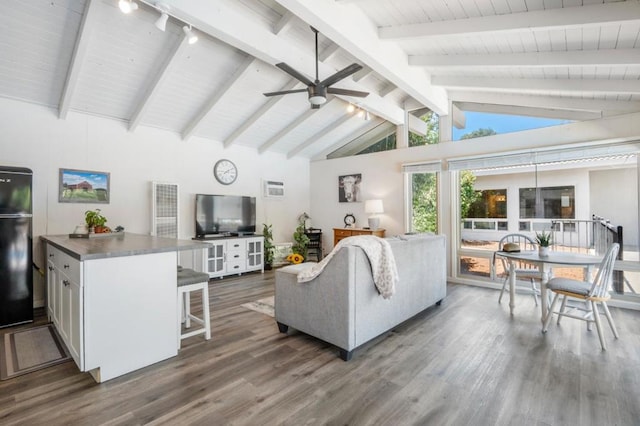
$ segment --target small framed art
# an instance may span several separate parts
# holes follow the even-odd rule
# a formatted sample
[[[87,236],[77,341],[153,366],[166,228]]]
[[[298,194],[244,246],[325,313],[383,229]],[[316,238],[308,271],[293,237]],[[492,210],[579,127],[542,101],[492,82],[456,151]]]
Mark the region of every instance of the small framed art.
[[[71,169],[61,169],[59,171],[59,202],[76,203],[97,203],[108,204],[110,201],[110,173],[106,172],[91,171]]]

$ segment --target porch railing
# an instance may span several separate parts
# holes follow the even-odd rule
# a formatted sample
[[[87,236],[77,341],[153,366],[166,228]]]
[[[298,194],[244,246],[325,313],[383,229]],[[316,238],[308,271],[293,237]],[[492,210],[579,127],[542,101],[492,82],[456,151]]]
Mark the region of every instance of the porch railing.
[[[568,219],[551,221],[551,228],[554,244],[568,251],[587,253],[597,255],[604,255],[611,244],[616,243],[620,244],[620,249],[617,259],[623,260],[623,227],[611,225],[610,221],[602,217],[596,215],[592,215],[592,220],[578,220]],[[632,293],[636,293],[624,276],[624,271],[614,271],[613,282],[613,289],[619,294],[624,294],[625,283]]]

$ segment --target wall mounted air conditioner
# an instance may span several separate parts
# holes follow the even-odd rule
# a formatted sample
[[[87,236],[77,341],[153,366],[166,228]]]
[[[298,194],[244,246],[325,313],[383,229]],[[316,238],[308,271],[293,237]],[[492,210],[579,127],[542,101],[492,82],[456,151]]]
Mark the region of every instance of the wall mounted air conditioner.
[[[285,189],[284,182],[281,181],[265,180],[263,182],[263,196],[269,198],[279,198],[284,197],[285,193]]]

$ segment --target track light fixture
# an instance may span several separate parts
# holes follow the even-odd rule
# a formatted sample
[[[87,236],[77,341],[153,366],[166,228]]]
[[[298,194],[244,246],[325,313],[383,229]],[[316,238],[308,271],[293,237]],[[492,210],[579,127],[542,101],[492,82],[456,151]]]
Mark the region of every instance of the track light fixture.
[[[156,20],[154,25],[161,31],[165,31],[169,15],[168,16],[169,6],[163,3],[159,2],[155,4],[156,9],[161,12],[161,16]]]
[[[161,31],[165,31],[168,18],[168,14],[162,11],[161,15],[156,21],[154,25]]]
[[[128,14],[138,9],[138,4],[131,0],[119,0],[118,4],[119,8],[123,13]]]
[[[369,121],[371,118],[369,111],[363,109],[360,104],[355,105],[351,103],[349,103],[346,109],[348,114],[354,113],[359,117],[364,119],[365,121]]]
[[[188,44],[193,44],[197,42],[198,38],[196,34],[192,29],[191,25],[185,25],[184,27],[183,25],[183,30],[188,40]]]

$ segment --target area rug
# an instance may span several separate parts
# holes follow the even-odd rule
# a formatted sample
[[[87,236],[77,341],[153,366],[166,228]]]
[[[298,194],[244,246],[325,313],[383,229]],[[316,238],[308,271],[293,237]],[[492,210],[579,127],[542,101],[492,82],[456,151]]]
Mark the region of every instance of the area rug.
[[[67,361],[71,358],[65,346],[52,325],[48,325],[8,332],[2,336],[0,358],[0,380],[4,380],[35,371]]]
[[[274,311],[274,296],[273,296],[262,299],[241,305],[242,307],[259,312],[266,315],[273,317],[275,316]]]

